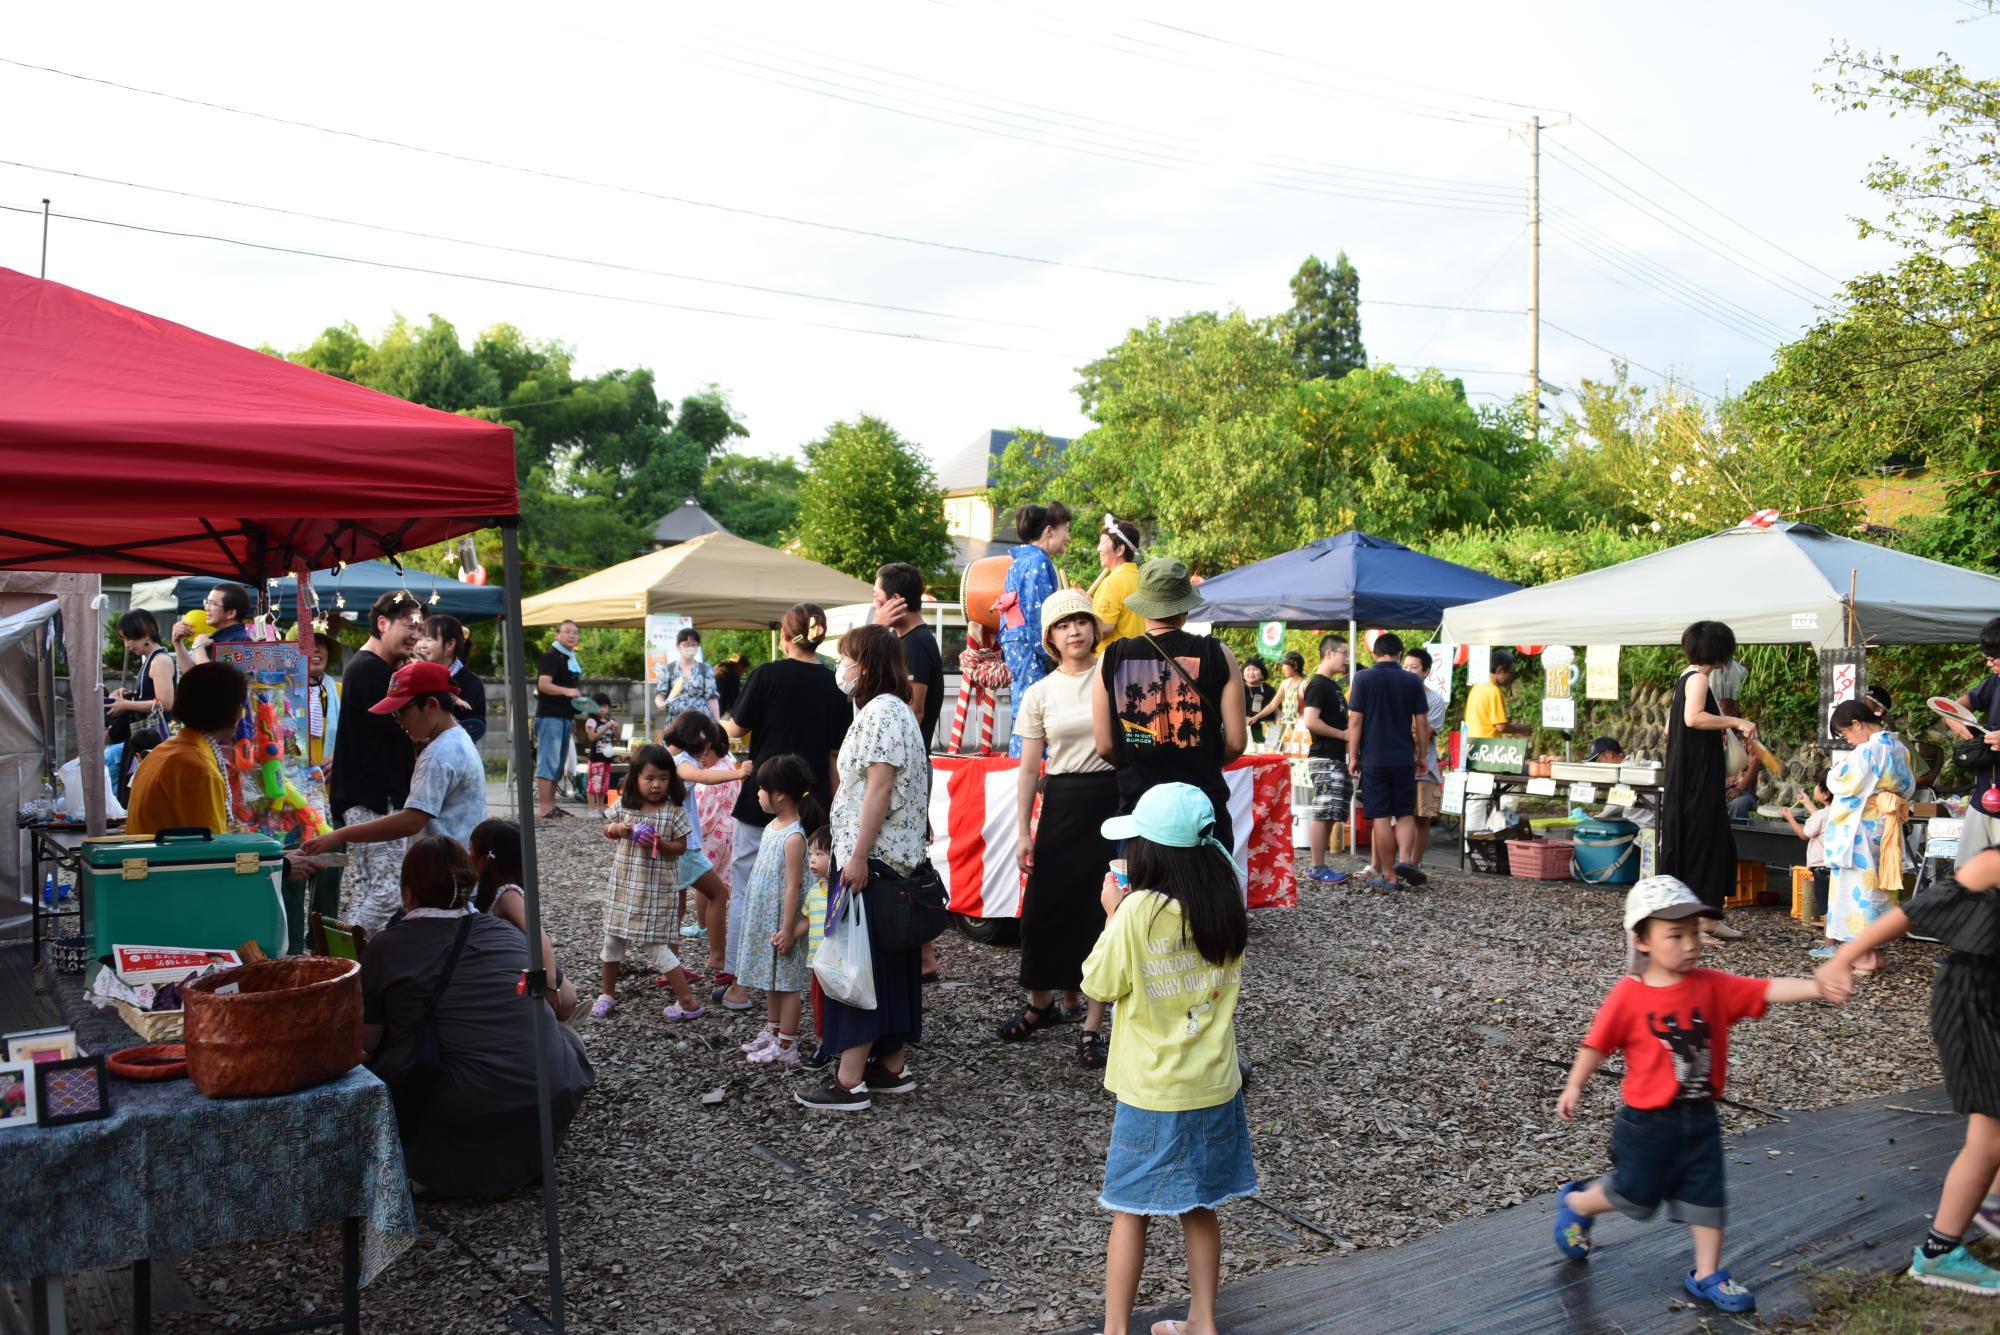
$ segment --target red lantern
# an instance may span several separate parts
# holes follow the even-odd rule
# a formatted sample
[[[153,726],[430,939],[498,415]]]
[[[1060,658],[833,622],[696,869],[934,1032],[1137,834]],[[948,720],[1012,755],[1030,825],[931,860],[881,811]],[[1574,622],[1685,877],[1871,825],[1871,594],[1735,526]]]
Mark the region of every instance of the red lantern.
[[[1991,786],[1981,794],[1980,805],[1986,812],[1994,814],[2000,814],[2000,787]]]
[[[1470,645],[1460,644],[1455,647],[1454,666],[1465,666],[1469,661]]]
[[[1370,627],[1363,632],[1362,641],[1364,645],[1372,655],[1374,651],[1374,645],[1377,639],[1385,633],[1385,628],[1377,627]]]
[[[1524,656],[1537,656],[1541,654],[1545,646],[1538,644],[1534,645],[1516,645],[1515,648],[1518,653]]]

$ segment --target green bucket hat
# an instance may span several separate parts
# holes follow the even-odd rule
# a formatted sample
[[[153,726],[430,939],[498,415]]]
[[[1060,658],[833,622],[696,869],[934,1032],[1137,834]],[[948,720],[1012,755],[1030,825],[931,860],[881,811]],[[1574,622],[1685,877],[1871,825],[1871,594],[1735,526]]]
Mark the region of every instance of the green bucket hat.
[[[1204,601],[1193,585],[1186,563],[1173,557],[1160,557],[1149,561],[1141,567],[1138,589],[1126,599],[1126,607],[1144,617],[1163,619],[1191,611]]]

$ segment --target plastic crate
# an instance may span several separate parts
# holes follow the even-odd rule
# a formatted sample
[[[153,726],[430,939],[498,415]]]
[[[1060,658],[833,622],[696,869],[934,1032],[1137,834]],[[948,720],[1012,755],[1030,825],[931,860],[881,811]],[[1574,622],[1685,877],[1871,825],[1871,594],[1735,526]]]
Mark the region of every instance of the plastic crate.
[[[1470,869],[1475,872],[1492,875],[1508,875],[1507,844],[1494,833],[1476,833],[1467,837],[1467,858]]]
[[[1544,880],[1570,880],[1574,842],[1569,840],[1542,839],[1512,841],[1506,845],[1510,873],[1517,878]]]
[[[1725,901],[1724,908],[1749,908],[1758,906],[1768,884],[1767,864],[1761,861],[1739,860],[1736,865],[1736,881],[1734,891]]]

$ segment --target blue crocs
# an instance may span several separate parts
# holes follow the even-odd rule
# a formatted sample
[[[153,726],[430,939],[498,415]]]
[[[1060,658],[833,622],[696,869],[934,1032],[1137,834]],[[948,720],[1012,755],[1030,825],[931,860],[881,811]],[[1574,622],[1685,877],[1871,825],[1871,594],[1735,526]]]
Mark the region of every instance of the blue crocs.
[[[1590,1233],[1593,1220],[1569,1208],[1566,1197],[1572,1192],[1583,1190],[1586,1184],[1574,1181],[1565,1184],[1559,1189],[1554,1228],[1554,1244],[1569,1259],[1580,1261],[1588,1258],[1591,1246]]]
[[[1756,1304],[1754,1293],[1731,1279],[1728,1270],[1717,1270],[1702,1280],[1697,1280],[1692,1269],[1687,1274],[1684,1281],[1685,1290],[1697,1300],[1712,1304],[1723,1312],[1736,1313],[1754,1311]]]

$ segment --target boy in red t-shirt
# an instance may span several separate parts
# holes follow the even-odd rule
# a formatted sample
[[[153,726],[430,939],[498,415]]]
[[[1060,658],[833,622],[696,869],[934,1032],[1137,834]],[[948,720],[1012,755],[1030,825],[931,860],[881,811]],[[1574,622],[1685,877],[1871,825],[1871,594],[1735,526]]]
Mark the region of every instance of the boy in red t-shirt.
[[[1671,1219],[1691,1225],[1696,1266],[1683,1279],[1687,1293],[1726,1312],[1754,1311],[1755,1296],[1720,1267],[1726,1204],[1722,1140],[1714,1102],[1723,1091],[1729,1029],[1738,1020],[1760,1018],[1769,1004],[1814,1000],[1822,994],[1812,979],[1753,979],[1699,967],[1701,918],[1717,914],[1674,876],[1654,876],[1638,882],[1628,894],[1623,919],[1629,942],[1627,972],[1603,1001],[1574,1062],[1556,1109],[1564,1120],[1573,1120],[1586,1083],[1609,1054],[1623,1051],[1627,1067],[1611,1139],[1612,1172],[1594,1183],[1569,1182],[1558,1193],[1555,1242],[1571,1260],[1588,1257],[1593,1218],[1613,1210],[1644,1221],[1665,1201]]]

